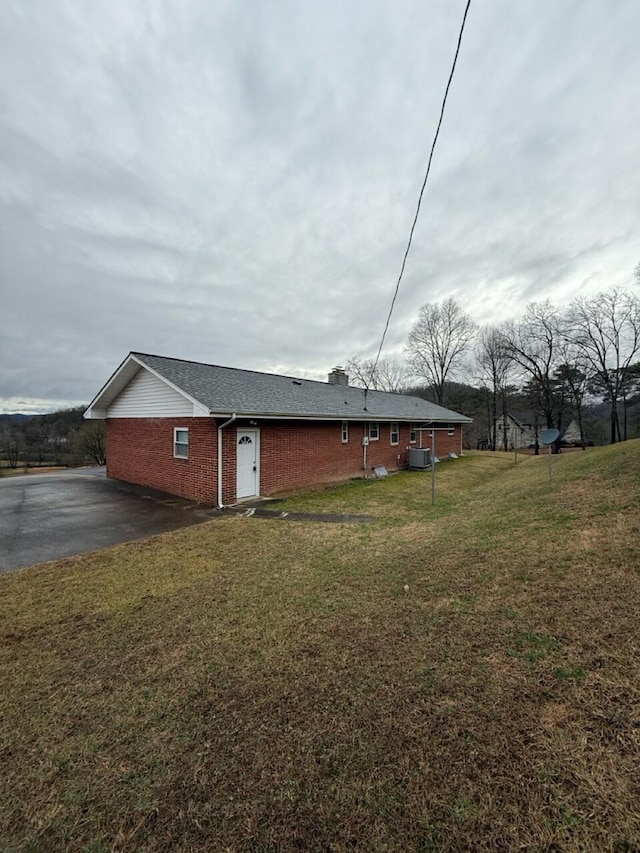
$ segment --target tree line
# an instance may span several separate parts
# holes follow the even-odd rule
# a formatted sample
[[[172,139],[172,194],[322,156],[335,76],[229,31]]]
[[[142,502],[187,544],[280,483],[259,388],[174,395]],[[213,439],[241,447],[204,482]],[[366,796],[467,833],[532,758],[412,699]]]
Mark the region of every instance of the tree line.
[[[518,407],[532,411],[541,429],[556,427],[562,432],[571,419],[577,422],[583,447],[587,440],[587,426],[607,412],[607,441],[614,444],[640,432],[640,349],[640,297],[626,288],[615,287],[591,297],[580,297],[564,308],[547,300],[528,304],[520,318],[497,325],[477,326],[454,297],[423,305],[406,339],[404,358],[385,357],[377,363],[353,357],[346,364],[353,384],[386,391],[416,393],[438,404],[480,419],[486,434],[482,439],[490,449],[500,449],[499,418],[505,419],[509,410]],[[640,264],[634,274],[640,285]]]
[[[89,463],[104,464],[106,459],[104,422],[100,421],[83,421],[84,406],[43,415],[26,416],[22,415],[0,415],[0,467],[11,468],[54,466],[71,466]]]

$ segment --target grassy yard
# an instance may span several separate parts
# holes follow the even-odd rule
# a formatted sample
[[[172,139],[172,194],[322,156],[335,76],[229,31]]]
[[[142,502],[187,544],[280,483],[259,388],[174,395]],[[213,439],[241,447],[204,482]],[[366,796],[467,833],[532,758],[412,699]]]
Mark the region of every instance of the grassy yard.
[[[286,500],[282,509],[371,514],[375,521],[365,525],[332,525],[230,517],[149,540],[0,577],[0,798],[0,850],[31,851],[243,851],[259,853],[370,851],[639,851],[640,839],[640,441],[554,458],[554,478],[549,484],[545,457],[527,458],[514,468],[512,456],[471,455],[438,468],[438,504],[432,509],[428,474],[402,474],[377,482],[359,482]]]

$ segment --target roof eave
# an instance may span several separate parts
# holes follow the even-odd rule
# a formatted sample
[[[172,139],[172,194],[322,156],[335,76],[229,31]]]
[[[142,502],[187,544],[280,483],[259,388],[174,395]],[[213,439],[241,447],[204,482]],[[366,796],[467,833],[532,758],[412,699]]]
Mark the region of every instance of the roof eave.
[[[105,419],[110,405],[131,381],[141,368],[147,370],[158,379],[178,393],[198,408],[208,412],[210,408],[180,388],[133,353],[129,353],[128,355],[114,372],[88,406],[83,415],[84,419]]]
[[[227,412],[215,412],[210,409],[209,413],[212,418],[228,418],[231,414],[235,414],[237,418],[273,419],[286,420],[352,421],[365,422],[403,422],[416,423],[420,422],[437,423],[453,423],[462,425],[466,423],[473,423],[472,419],[463,416],[438,418],[395,415],[380,415],[368,413],[359,415],[347,412],[343,414],[312,413],[268,412],[244,411],[236,409],[233,413]]]
[[[120,391],[124,388],[133,377],[139,368],[129,374],[129,367],[134,360],[131,354],[128,354],[97,393],[83,414],[83,418],[88,419],[102,419],[106,418],[106,410],[109,404],[106,397],[108,389],[121,385]]]

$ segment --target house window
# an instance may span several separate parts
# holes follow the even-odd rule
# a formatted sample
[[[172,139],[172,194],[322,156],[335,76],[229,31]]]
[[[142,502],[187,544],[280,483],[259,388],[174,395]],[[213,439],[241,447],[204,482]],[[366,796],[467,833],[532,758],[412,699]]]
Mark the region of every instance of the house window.
[[[455,435],[455,425],[448,424],[448,435],[451,436]]]
[[[379,438],[379,422],[373,422],[369,424],[369,439],[372,441],[377,441]]]
[[[415,423],[410,425],[410,443],[416,443],[417,441],[417,426]]]
[[[188,428],[174,428],[174,451],[173,455],[177,458],[188,459],[189,451],[189,432]]]
[[[342,443],[347,443],[349,439],[349,431],[348,422],[343,420],[342,425]]]
[[[397,422],[392,422],[390,426],[390,445],[399,445],[399,428]]]

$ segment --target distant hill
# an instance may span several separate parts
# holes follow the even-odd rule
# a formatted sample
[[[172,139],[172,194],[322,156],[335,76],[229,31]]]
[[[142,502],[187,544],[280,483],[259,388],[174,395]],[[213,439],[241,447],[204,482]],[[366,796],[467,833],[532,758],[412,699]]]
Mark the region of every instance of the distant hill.
[[[15,468],[19,462],[22,466],[50,464],[61,465],[78,464],[83,461],[84,452],[77,439],[83,428],[83,416],[84,406],[51,413],[28,415],[21,413],[15,413],[0,415],[0,462]]]
[[[34,416],[20,413],[9,413],[5,414],[0,414],[0,423],[14,423],[23,421],[31,419]]]

